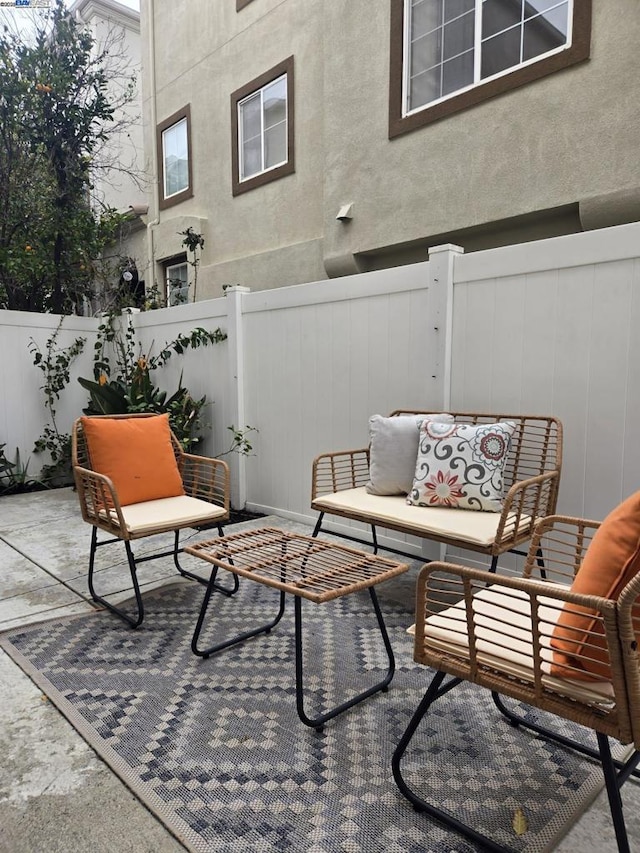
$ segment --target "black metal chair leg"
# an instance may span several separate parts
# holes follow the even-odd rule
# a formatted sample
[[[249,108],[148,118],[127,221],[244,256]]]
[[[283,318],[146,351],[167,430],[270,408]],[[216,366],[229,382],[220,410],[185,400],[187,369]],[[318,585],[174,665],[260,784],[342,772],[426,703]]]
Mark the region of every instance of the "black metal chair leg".
[[[588,746],[558,733],[546,727],[525,719],[506,706],[501,695],[495,692],[491,692],[492,698],[499,711],[509,722],[513,727],[523,727],[535,732],[546,739],[560,744],[576,752],[597,760],[601,760],[601,754],[599,750]],[[640,779],[640,770],[630,767],[631,760],[624,762],[612,759],[615,766],[620,770],[625,770],[625,779],[631,776]],[[640,753],[637,754],[636,763],[640,762]]]
[[[381,681],[371,687],[332,709],[313,718],[306,715],[304,707],[303,660],[302,625],[301,600],[300,596],[295,596],[295,651],[296,673],[296,705],[299,717],[304,724],[321,732],[325,722],[379,691],[386,692],[395,670],[395,661],[391,645],[374,588],[370,586],[369,591],[380,630],[387,654],[389,665],[386,675]]]
[[[540,569],[541,579],[546,580],[546,573],[542,549],[538,547],[536,554],[536,562]],[[500,555],[493,555],[489,569],[489,572],[494,573],[497,571],[498,560]],[[508,552],[522,556],[527,556],[527,552],[516,549],[510,549]]]
[[[198,643],[213,591],[220,588],[216,585],[217,566],[213,566],[209,580],[192,639],[191,648],[194,654],[200,657],[206,658],[219,651],[261,633],[267,633],[278,624],[282,617],[285,609],[285,591],[280,592],[279,610],[274,620],[262,626],[242,633],[230,639],[212,645],[204,649],[198,648]]]
[[[94,525],[92,529],[88,576],[88,586],[92,599],[105,607],[125,621],[131,628],[136,628],[142,623],[144,616],[144,608],[137,578],[136,563],[129,541],[124,541],[136,602],[136,609],[135,616],[131,616],[96,593],[93,580],[95,555],[98,546],[117,540],[110,540],[101,543],[97,542],[97,529]]]
[[[542,549],[538,546],[536,553],[536,562],[540,570],[541,579],[546,580],[547,578],[546,571]]]
[[[608,737],[602,733],[597,733],[600,758],[602,766],[616,838],[619,853],[631,853],[626,829],[620,792],[620,784],[613,759],[612,759]]]
[[[324,512],[320,512],[317,520],[312,534],[312,538],[316,538],[318,535],[322,527],[322,521],[324,516]]]
[[[416,811],[425,812],[446,826],[451,828],[480,845],[481,849],[498,853],[511,853],[510,849],[497,844],[489,838],[462,823],[450,814],[432,805],[420,797],[408,786],[401,773],[400,762],[420,723],[434,702],[462,681],[460,678],[454,678],[442,685],[446,673],[438,671],[434,676],[424,696],[415,712],[392,757],[392,770],[395,781],[400,791],[412,804]]]
[[[172,554],[176,568],[180,575],[186,578],[194,580],[207,587],[209,580],[187,570],[182,567],[179,560],[179,554],[185,550],[179,547],[179,539],[180,531],[176,529],[175,533],[174,546]],[[229,597],[233,596],[239,590],[239,583],[238,576],[233,574],[233,583],[231,589],[220,584],[215,585],[216,590]],[[220,537],[224,536],[222,525],[218,525],[218,532]]]

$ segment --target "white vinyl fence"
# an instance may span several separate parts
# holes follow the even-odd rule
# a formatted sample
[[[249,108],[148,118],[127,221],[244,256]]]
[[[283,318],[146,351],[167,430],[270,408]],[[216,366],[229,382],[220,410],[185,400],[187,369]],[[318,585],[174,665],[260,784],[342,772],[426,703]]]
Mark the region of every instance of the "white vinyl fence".
[[[312,459],[321,452],[367,446],[369,415],[399,408],[426,407],[506,413],[554,414],[564,422],[565,434],[559,513],[601,518],[624,497],[640,487],[640,451],[636,433],[640,417],[640,344],[635,333],[640,317],[640,223],[465,255],[455,246],[432,249],[429,262],[332,280],[253,293],[234,287],[222,298],[132,316],[143,352],[157,351],[161,345],[199,325],[211,331],[219,326],[230,335],[226,342],[175,357],[156,377],[157,383],[173,391],[182,370],[184,383],[197,397],[205,393],[212,404],[205,418],[213,425],[203,449],[212,455],[222,453],[229,444],[227,426],[255,425],[254,457],[226,457],[233,468],[233,504],[312,523],[310,492]],[[10,459],[17,446],[36,474],[40,463],[30,452],[46,418],[41,393],[42,374],[33,366],[28,347],[32,337],[42,349],[60,318],[0,311],[0,438]],[[75,377],[91,375],[91,356],[98,319],[69,317],[63,323],[59,340],[67,345],[79,334],[89,339],[85,353],[73,366],[71,382],[60,403],[59,423],[66,431],[87,400]]]

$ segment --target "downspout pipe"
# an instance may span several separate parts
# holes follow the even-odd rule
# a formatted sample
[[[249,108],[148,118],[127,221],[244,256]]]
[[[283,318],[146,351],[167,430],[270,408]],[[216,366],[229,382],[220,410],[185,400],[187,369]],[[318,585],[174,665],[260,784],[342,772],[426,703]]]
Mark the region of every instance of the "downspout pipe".
[[[155,131],[157,123],[155,39],[155,0],[146,0],[149,60],[150,117],[152,141],[151,148],[152,180],[152,217],[147,223],[147,244],[149,277],[151,277],[151,288],[155,283],[155,266],[154,229],[159,223],[159,207],[158,162],[157,147],[154,141]]]

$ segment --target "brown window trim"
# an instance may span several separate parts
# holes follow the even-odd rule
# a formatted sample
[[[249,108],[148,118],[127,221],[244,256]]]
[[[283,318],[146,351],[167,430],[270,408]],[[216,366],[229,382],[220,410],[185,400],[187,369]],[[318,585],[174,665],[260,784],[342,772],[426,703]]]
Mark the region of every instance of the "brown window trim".
[[[235,196],[295,172],[294,140],[294,57],[291,56],[231,94],[232,164],[232,194]],[[283,165],[257,175],[244,181],[240,181],[239,170],[239,135],[237,107],[239,101],[262,88],[285,73],[287,77],[287,146],[288,160]]]
[[[249,4],[253,0],[236,0],[236,9],[237,13],[239,11]]]
[[[191,124],[190,103],[158,124],[156,134],[157,158],[158,164],[159,198],[159,209],[163,210],[180,203],[193,196],[192,158],[191,141]],[[188,180],[188,188],[168,198],[164,197],[164,161],[162,139],[162,133],[183,119],[186,119],[187,127]]]
[[[426,107],[408,116],[402,115],[403,56],[404,0],[391,0],[390,47],[389,135],[390,139],[424,126],[452,114],[465,109],[587,59],[590,55],[591,13],[592,0],[580,0],[574,4],[572,44],[569,49],[484,83],[479,84],[473,88],[430,107]]]

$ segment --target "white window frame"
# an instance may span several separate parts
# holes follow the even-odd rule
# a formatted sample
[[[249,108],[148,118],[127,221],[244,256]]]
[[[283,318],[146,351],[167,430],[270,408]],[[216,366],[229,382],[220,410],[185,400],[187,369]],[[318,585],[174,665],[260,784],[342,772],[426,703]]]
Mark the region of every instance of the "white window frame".
[[[412,5],[411,0],[404,0],[403,66],[402,73],[402,94],[403,116],[410,116],[460,95],[492,80],[507,76],[518,70],[537,63],[552,56],[570,49],[572,45],[572,24],[574,17],[574,0],[567,0],[567,39],[565,44],[530,59],[521,62],[490,76],[481,77],[482,42],[482,10],[483,0],[475,0],[474,43],[474,81],[470,84],[412,109],[409,103],[411,81],[410,77],[411,61],[411,17]],[[564,0],[559,0],[540,14],[564,5]],[[500,32],[500,34],[516,27],[522,27],[522,20],[520,22]],[[425,0],[425,2],[441,2],[441,0]],[[496,37],[497,33],[490,38]]]
[[[187,118],[185,117],[169,127],[162,131],[163,180],[163,196],[165,200],[169,200],[189,189],[189,152],[188,135],[189,131]],[[183,127],[184,138],[183,143],[186,150],[186,180],[184,186],[170,193],[167,190],[167,181],[168,173],[167,164],[166,137],[169,132],[177,132],[179,127]]]
[[[169,264],[165,268],[166,300],[166,306],[173,306],[189,303],[189,266],[186,260]],[[186,299],[175,299],[176,292],[182,292],[186,289]],[[186,284],[179,288],[172,284],[172,280],[186,281]],[[178,270],[184,271],[186,275],[184,279],[174,274]]]
[[[289,91],[288,76],[286,72],[237,102],[239,183],[243,183],[254,179],[258,176],[268,173],[288,163],[289,159],[289,136],[288,132],[289,114]],[[280,161],[265,168],[265,122],[264,97],[266,90],[284,80],[286,90],[285,111],[285,118],[278,124],[284,124],[285,132],[285,157]],[[261,169],[248,175],[244,176],[244,143],[242,113],[242,108],[244,104],[256,97],[256,95],[260,95],[260,128],[261,150]]]

